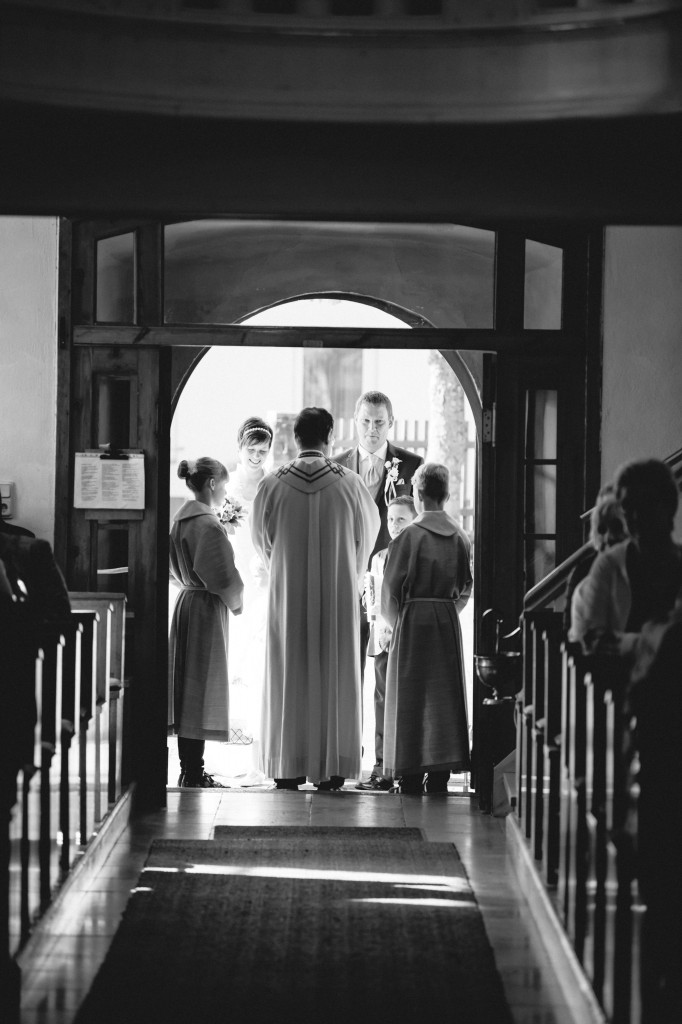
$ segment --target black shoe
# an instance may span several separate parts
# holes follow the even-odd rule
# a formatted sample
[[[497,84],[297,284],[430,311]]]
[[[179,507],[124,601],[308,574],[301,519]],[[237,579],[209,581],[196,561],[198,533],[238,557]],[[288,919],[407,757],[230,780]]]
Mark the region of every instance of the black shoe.
[[[426,794],[448,794],[448,783],[450,775],[450,771],[436,771],[427,773],[424,787]]]
[[[401,777],[397,781],[399,785],[399,791],[401,794],[414,795],[423,795],[424,791],[424,777],[422,773],[421,775],[410,775]]]
[[[218,782],[210,775],[204,771],[194,774],[190,772],[186,772],[181,778],[179,785],[183,788],[229,788]]]
[[[345,782],[345,778],[340,776],[332,775],[329,780],[325,780],[316,785],[316,789],[321,792],[336,791],[341,790]]]
[[[275,778],[274,780],[276,789],[281,790],[290,790],[297,791],[299,785],[303,785],[306,781],[306,777],[297,777],[295,778]]]
[[[389,792],[394,786],[393,780],[383,777],[372,776],[365,782],[360,782],[356,784],[355,789],[362,791],[382,791]]]

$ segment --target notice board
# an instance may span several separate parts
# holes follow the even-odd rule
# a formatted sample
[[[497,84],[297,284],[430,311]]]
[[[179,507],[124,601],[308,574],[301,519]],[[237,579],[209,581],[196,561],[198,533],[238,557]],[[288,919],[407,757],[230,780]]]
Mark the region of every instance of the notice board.
[[[75,454],[74,493],[74,507],[86,509],[145,509],[144,453],[131,453],[122,458],[103,458],[100,452],[84,452]]]

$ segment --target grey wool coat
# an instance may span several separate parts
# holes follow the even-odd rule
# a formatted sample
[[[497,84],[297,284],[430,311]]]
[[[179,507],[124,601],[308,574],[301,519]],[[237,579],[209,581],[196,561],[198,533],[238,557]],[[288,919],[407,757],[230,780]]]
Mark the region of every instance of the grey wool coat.
[[[388,660],[385,704],[384,773],[396,777],[432,770],[466,771],[470,763],[461,633],[458,613],[467,603],[472,587],[469,539],[445,511],[424,511],[389,546],[382,587],[382,615],[393,628]]]
[[[189,739],[227,741],[229,736],[228,662],[229,612],[240,614],[242,609],[243,582],[235,565],[233,550],[224,529],[210,508],[197,500],[188,500],[176,513],[170,535],[170,578],[180,589],[172,620],[169,639],[169,731]]]

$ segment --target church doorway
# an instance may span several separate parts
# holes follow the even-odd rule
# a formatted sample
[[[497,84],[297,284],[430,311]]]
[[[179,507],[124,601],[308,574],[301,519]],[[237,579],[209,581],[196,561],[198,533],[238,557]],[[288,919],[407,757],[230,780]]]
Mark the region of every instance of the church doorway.
[[[357,398],[364,390],[380,390],[390,398],[395,419],[388,438],[401,447],[449,467],[452,493],[447,509],[474,543],[476,491],[476,419],[465,390],[450,362],[438,350],[416,349],[327,348],[321,344],[292,348],[212,348],[199,354],[176,399],[170,431],[170,520],[187,496],[187,489],[176,473],[179,460],[208,454],[226,465],[234,483],[239,460],[237,433],[241,422],[256,415],[271,425],[274,441],[264,469],[270,473],[295,456],[292,426],[296,413],[306,405],[327,407],[335,417],[334,455],[356,443],[353,415]],[[263,643],[262,623],[253,629],[248,652],[243,648],[241,621],[232,629],[230,659],[231,743],[207,743],[207,768],[219,781],[231,787],[261,788],[265,782],[258,768],[258,740],[253,724],[258,717],[260,655],[253,647]],[[339,294],[301,297],[277,303],[242,319],[249,326],[318,327],[322,339],[326,328],[409,328],[413,313],[379,300]],[[369,771],[373,764],[374,684],[372,657],[367,659],[363,689],[363,769]],[[461,614],[465,661],[470,734],[473,702],[474,598]],[[178,774],[176,741],[170,738],[168,780],[173,787]],[[249,549],[240,525],[232,538],[237,558]],[[450,786],[467,793],[468,775],[452,779]],[[178,591],[169,586],[169,622]],[[456,353],[447,354],[457,366]]]
[[[476,427],[475,650],[481,650],[481,613],[494,606],[509,631],[517,625],[525,594],[583,542],[582,514],[599,478],[599,377],[602,234],[574,229],[546,231],[536,225],[492,228],[450,224],[369,223],[222,219],[187,221],[63,221],[61,234],[57,462],[55,551],[73,590],[125,589],[129,611],[128,651],[131,676],[130,771],[144,802],[154,806],[165,800],[168,596],[166,581],[171,461],[171,424],[185,386],[207,354],[221,347],[247,360],[239,381],[256,376],[271,350],[298,349],[297,357],[340,420],[353,418],[344,405],[343,381],[351,392],[378,354],[399,351],[400,387],[409,379],[411,354],[436,352],[453,371],[465,394]],[[76,456],[104,446],[143,454],[145,474],[144,509],[75,508],[73,486]],[[395,316],[400,326],[256,325],[248,320],[301,298],[345,300]],[[413,419],[412,402],[398,399],[398,419]],[[349,377],[330,371],[336,358],[349,367]],[[479,699],[474,682],[473,730],[476,737]]]

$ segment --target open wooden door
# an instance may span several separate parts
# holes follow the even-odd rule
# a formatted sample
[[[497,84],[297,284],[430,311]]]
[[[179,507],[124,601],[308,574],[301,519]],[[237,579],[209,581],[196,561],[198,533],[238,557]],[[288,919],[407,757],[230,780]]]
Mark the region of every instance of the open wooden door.
[[[167,587],[156,585],[167,580],[169,430],[165,411],[168,407],[170,351],[161,349],[114,349],[107,347],[75,346],[72,353],[70,458],[68,478],[73,488],[73,455],[107,445],[116,450],[132,449],[144,454],[145,482],[145,508],[141,510],[74,508],[70,499],[67,514],[67,557],[65,566],[69,589],[81,591],[115,591],[127,594],[126,651],[126,675],[132,681],[125,702],[132,742],[124,762],[124,783],[135,779],[137,798],[142,805],[159,806],[165,802],[166,773],[167,655]]]

